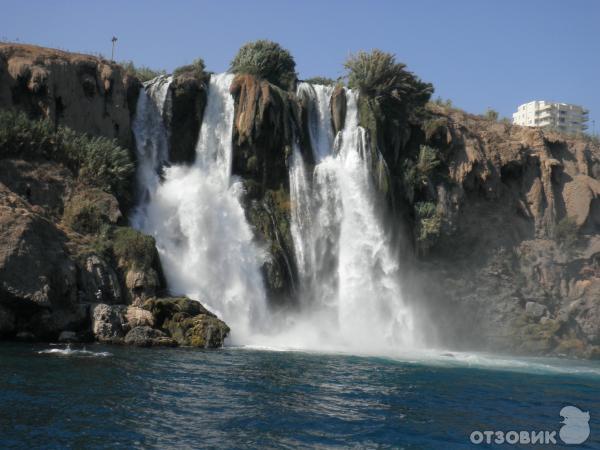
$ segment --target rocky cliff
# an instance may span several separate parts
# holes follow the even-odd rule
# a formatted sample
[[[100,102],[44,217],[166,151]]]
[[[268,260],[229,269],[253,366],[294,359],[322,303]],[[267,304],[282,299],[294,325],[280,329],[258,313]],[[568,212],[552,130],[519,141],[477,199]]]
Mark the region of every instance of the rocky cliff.
[[[117,139],[121,145],[130,148],[132,144],[131,117],[134,111],[141,83],[138,79],[124,71],[119,65],[101,58],[29,45],[0,44],[0,108],[15,108],[25,111],[31,119],[47,118],[56,126],[63,125],[80,132]]]
[[[441,339],[461,345],[524,353],[565,353],[583,356],[598,356],[600,341],[600,147],[598,140],[563,135],[550,131],[514,126],[433,105],[422,129],[415,130],[405,150],[416,152],[419,146],[426,145],[437,150],[439,164],[425,181],[426,185],[412,205],[428,200],[435,206],[428,219],[412,214],[415,248],[420,251],[412,277],[420,280],[421,292],[419,296],[429,310]],[[429,220],[430,234],[423,239],[423,220]]]
[[[598,358],[600,346],[600,146],[596,140],[507,124],[430,103],[424,110],[403,110],[397,118],[367,95],[359,100],[360,123],[366,128],[374,161],[383,166],[373,168],[389,227],[402,250],[406,295],[435,344],[532,354],[565,354]],[[99,340],[155,345],[219,345],[228,332],[228,327],[201,306],[186,299],[169,298],[152,239],[128,228],[115,189],[91,183],[69,164],[47,158],[29,157],[13,148],[0,153],[0,335],[44,339],[94,337]],[[272,307],[294,306],[298,273],[290,229],[289,163],[294,143],[299,145],[308,168],[313,164],[306,124],[306,104],[293,93],[253,76],[238,74],[230,88],[235,101],[232,172],[245,182],[245,213],[259,243],[270,252],[262,271]],[[0,50],[0,107],[23,110],[32,118],[47,118],[56,130],[64,125],[83,133],[115,138],[124,146],[131,146],[131,118],[140,83],[114,64],[101,59],[27,46],[1,45]],[[206,101],[206,77],[203,73],[180,72],[171,86],[170,146],[172,162],[191,163]],[[345,89],[338,85],[331,98],[332,125],[337,132],[344,127]]]
[[[98,58],[30,46],[0,45],[0,241],[0,337],[25,340],[97,341],[138,345],[188,345],[200,347],[222,346],[230,328],[198,303],[185,298],[169,298],[153,239],[128,227],[119,200],[129,199],[133,172],[132,152],[117,145],[132,147],[131,119],[141,83],[117,65]]]

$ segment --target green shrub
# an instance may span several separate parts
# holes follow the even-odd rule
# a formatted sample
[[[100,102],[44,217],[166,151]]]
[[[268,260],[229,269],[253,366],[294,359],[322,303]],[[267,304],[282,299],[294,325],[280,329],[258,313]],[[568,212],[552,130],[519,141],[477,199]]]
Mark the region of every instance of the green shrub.
[[[53,124],[47,120],[35,121],[29,120],[25,113],[9,110],[0,109],[0,157],[20,156],[33,158],[48,157],[53,153],[56,146],[56,137]]]
[[[196,58],[191,64],[178,67],[174,70],[173,75],[175,77],[186,74],[189,74],[198,79],[203,80],[207,75],[205,68],[205,64],[203,58]]]
[[[165,70],[154,70],[146,66],[142,66],[136,67],[132,61],[123,61],[119,63],[127,74],[137,77],[141,82],[145,82],[157,77],[158,76],[167,74]]]
[[[65,225],[78,232],[84,234],[95,234],[99,233],[103,225],[115,224],[121,217],[121,212],[119,206],[115,197],[99,189],[93,188],[91,189],[80,189],[66,201],[63,216],[63,221]]]
[[[492,121],[497,121],[499,117],[499,113],[496,111],[490,108],[488,108],[484,115],[485,118]]]
[[[333,86],[337,84],[337,81],[331,78],[316,76],[317,77],[312,77],[305,80],[304,81],[304,82],[312,84],[320,85]]]
[[[290,53],[278,44],[274,42],[266,40],[260,40],[248,43],[241,47],[237,54],[231,63],[230,68],[231,72],[239,74],[250,74],[266,80],[284,89],[292,89],[296,79],[295,62]]]
[[[397,63],[393,54],[383,52],[379,50],[374,50],[369,53],[362,51],[350,56],[344,65],[348,71],[349,88],[357,89],[363,94],[373,97],[392,97],[408,105],[423,106],[429,99],[433,91],[432,84],[422,82],[419,78],[405,69],[405,64]]]
[[[129,268],[136,268],[142,270],[150,268],[154,263],[156,254],[155,241],[151,236],[145,235],[138,231],[128,227],[117,227],[113,233],[113,252],[115,257],[119,264],[124,265]]]
[[[566,216],[557,223],[554,229],[553,237],[559,244],[563,249],[569,251],[574,249],[577,244],[579,239],[578,230],[578,226],[574,218]]]
[[[417,162],[416,167],[418,173],[421,177],[422,180],[428,178],[436,168],[440,165],[439,154],[438,150],[432,147],[425,145],[421,145]]]
[[[91,137],[64,127],[55,128],[50,120],[29,120],[24,113],[7,110],[0,110],[0,157],[18,157],[26,159],[46,158],[63,164],[73,171],[81,182],[88,186],[96,187],[119,196],[126,195],[134,170],[134,165],[128,150],[120,147],[116,141],[103,137]]]
[[[65,224],[75,231],[84,234],[93,234],[97,233],[105,222],[102,212],[97,205],[88,203],[76,207],[73,205],[68,204],[65,208],[63,219]]]
[[[414,205],[416,228],[417,231],[416,236],[418,242],[422,250],[425,250],[431,247],[439,236],[441,228],[441,217],[437,210],[435,203],[431,202],[419,202]]]

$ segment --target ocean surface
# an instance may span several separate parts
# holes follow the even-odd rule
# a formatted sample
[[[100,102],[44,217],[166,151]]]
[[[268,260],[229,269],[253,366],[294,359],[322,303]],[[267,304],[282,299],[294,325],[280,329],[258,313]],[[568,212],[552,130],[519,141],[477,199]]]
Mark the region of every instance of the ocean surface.
[[[475,430],[560,430],[560,408],[570,404],[590,413],[590,437],[584,445],[567,448],[600,448],[600,363],[557,359],[523,359],[479,354],[428,352],[390,358],[238,348],[209,351],[190,349],[145,349],[96,345],[67,347],[38,344],[0,343],[0,449],[63,448],[331,448],[386,448],[445,449],[487,447],[470,443],[469,435]]]

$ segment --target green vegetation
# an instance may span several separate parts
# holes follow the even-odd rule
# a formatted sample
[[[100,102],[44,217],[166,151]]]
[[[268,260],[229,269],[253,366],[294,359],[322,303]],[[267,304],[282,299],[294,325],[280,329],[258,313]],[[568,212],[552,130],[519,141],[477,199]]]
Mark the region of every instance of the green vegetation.
[[[135,268],[141,270],[145,270],[151,267],[154,262],[156,253],[155,240],[150,236],[145,235],[138,231],[128,227],[116,227],[112,234],[112,238],[113,242],[112,246],[114,255],[119,264],[125,265],[129,268]]]
[[[79,190],[69,199],[65,205],[63,216],[63,222],[72,229],[83,234],[98,234],[104,225],[108,225],[117,221],[121,216],[118,203],[114,197],[98,189],[97,188]]]
[[[172,75],[176,77],[185,74],[189,74],[195,77],[195,78],[203,80],[206,76],[205,65],[203,58],[196,58],[191,64],[178,67],[174,71]]]
[[[488,108],[484,115],[485,118],[492,121],[497,121],[499,117],[499,113],[496,111],[490,108]]]
[[[102,212],[98,206],[92,203],[85,203],[80,205],[76,205],[69,203],[65,208],[63,219],[65,224],[75,231],[84,234],[94,234],[98,233],[105,222]]]
[[[557,223],[554,229],[553,237],[565,251],[573,251],[579,241],[578,226],[574,218],[566,216]]]
[[[231,72],[239,74],[250,74],[266,80],[275,85],[287,90],[292,89],[296,79],[295,62],[290,53],[278,44],[274,42],[266,40],[260,40],[248,43],[241,47],[237,54],[231,63],[230,68]]]
[[[405,64],[397,63],[394,55],[376,49],[369,53],[362,51],[350,56],[344,65],[348,71],[349,86],[354,89],[359,89],[361,93],[375,98],[382,97],[390,97],[411,106],[423,106],[429,99],[434,90],[431,84],[423,82],[411,72],[405,70]]]
[[[441,227],[441,217],[437,210],[435,203],[431,202],[419,202],[414,205],[416,228],[416,239],[422,252],[428,250],[435,242],[439,236]]]
[[[118,197],[126,194],[134,171],[134,164],[128,151],[118,145],[116,141],[102,137],[91,137],[74,131],[65,127],[56,127],[48,120],[29,120],[24,113],[7,110],[0,110],[0,157],[16,156],[26,159],[32,159],[43,158],[55,161],[63,164],[75,173],[79,181],[88,186],[95,187],[114,194]]]
[[[136,67],[131,59],[130,61],[123,61],[119,62],[119,63],[127,74],[137,77],[141,82],[145,82],[150,80],[158,76],[167,74],[164,70],[155,70],[145,66]]]
[[[312,77],[302,81],[307,83],[319,85],[333,86],[337,84],[339,82],[338,81],[331,78],[326,77],[316,76],[317,77]]]
[[[415,191],[418,191],[421,187],[431,185],[433,176],[436,168],[440,166],[439,151],[431,146],[421,145],[416,161],[409,159],[404,160],[402,169],[403,183],[406,194],[411,202],[414,197]]]

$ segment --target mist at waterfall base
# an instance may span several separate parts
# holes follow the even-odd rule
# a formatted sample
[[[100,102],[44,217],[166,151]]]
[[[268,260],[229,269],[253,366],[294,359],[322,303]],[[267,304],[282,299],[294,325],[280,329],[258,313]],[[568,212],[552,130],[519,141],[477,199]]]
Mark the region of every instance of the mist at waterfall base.
[[[200,301],[226,321],[233,329],[228,344],[273,348],[310,349],[386,354],[415,349],[420,341],[413,314],[403,298],[399,273],[399,258],[392,250],[377,204],[371,151],[365,138],[365,132],[358,124],[357,97],[352,91],[347,91],[347,110],[344,129],[334,137],[328,104],[333,88],[300,82],[298,93],[308,103],[310,136],[315,166],[309,173],[296,144],[290,165],[291,226],[296,262],[299,269],[298,306],[293,312],[269,310],[261,269],[269,254],[257,245],[241,204],[244,184],[231,173],[234,104],[229,89],[233,76],[228,73],[211,76],[208,92],[208,99],[197,144],[195,162],[190,165],[172,164],[168,161],[168,133],[163,120],[169,113],[169,78],[161,77],[147,83],[140,96],[134,126],[137,147],[139,203],[131,225],[155,237],[171,295],[184,295]]]

